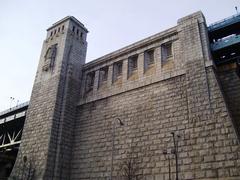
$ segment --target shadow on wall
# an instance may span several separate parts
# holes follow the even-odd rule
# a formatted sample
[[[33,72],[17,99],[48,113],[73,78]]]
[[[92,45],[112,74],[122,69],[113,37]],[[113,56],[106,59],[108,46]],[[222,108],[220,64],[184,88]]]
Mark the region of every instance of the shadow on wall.
[[[35,171],[36,167],[34,158],[30,157],[29,159],[27,156],[23,156],[22,161],[23,162],[19,163],[20,165],[16,170],[15,168],[14,175],[10,177],[9,176],[9,180],[33,180],[35,176]]]

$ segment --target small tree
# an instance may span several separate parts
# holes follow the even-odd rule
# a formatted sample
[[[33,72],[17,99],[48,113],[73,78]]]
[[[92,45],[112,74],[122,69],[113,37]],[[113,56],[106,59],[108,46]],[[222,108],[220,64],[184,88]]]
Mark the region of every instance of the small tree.
[[[119,165],[119,175],[125,180],[138,180],[142,179],[142,175],[140,173],[139,162],[139,158],[137,154],[134,150],[135,150],[135,146],[130,145],[132,146],[131,147],[127,154],[126,158],[121,161]]]

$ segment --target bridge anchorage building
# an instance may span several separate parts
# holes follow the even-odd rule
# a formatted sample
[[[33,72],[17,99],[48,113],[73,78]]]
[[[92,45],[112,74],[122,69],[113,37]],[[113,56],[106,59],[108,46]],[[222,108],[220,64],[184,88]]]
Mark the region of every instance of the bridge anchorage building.
[[[240,128],[240,80],[239,39],[240,14],[236,15],[208,26],[202,13],[197,12],[178,20],[176,26],[106,55],[88,63],[85,63],[87,44],[86,38],[88,31],[82,23],[72,16],[67,17],[53,24],[47,31],[47,36],[44,41],[31,97],[29,104],[24,105],[0,114],[1,140],[0,150],[1,164],[1,174],[5,174],[10,179],[63,180],[92,179],[96,180],[117,179],[123,179],[128,175],[134,179],[155,180],[182,179],[187,180],[197,179],[202,180],[240,180],[240,153],[239,148]]]

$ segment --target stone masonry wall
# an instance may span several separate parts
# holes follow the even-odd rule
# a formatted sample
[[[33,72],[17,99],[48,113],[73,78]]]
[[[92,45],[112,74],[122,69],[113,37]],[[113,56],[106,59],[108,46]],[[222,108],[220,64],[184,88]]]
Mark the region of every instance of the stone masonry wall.
[[[56,23],[49,29],[47,38],[44,43],[23,133],[21,146],[12,176],[16,174],[17,169],[21,167],[23,156],[34,159],[36,170],[36,179],[69,179],[73,180],[80,179],[104,180],[109,179],[111,168],[112,138],[113,125],[116,125],[113,160],[113,179],[121,179],[123,175],[121,167],[124,161],[132,160],[138,179],[151,180],[168,180],[169,173],[167,156],[170,160],[172,180],[176,177],[174,154],[171,153],[174,146],[171,132],[180,136],[178,140],[179,170],[180,179],[190,180],[194,179],[205,180],[240,180],[240,148],[234,125],[228,110],[212,64],[205,19],[200,11],[178,20],[177,26],[109,54],[90,63],[84,64],[87,44],[85,40],[87,31],[82,24],[72,17],[68,17]],[[41,68],[48,65],[45,56],[47,49],[54,44],[58,45],[58,52],[53,71],[46,71]],[[132,77],[129,73],[129,58],[137,55],[137,65]],[[145,52],[153,51],[154,62],[146,67]],[[104,86],[100,86],[100,72],[102,68],[107,69],[107,76]],[[115,81],[116,65],[117,61],[122,63],[122,69]],[[61,33],[58,25],[66,21],[67,33]],[[168,57],[164,57],[167,50],[163,48],[170,47]],[[117,118],[121,119],[125,125],[119,126]],[[85,33],[83,37],[79,33],[79,29]],[[51,36],[52,32],[59,32],[53,37]],[[162,153],[167,149],[168,155]]]
[[[221,91],[221,87],[217,79],[217,75],[213,68],[209,67],[207,70],[207,74],[209,83],[210,97],[211,107],[212,113],[214,118],[211,123],[207,124],[206,128],[209,132],[212,137],[213,138],[209,138],[209,141],[212,145],[211,149],[214,156],[214,161],[212,162],[210,167],[215,170],[215,173],[217,173],[217,177],[224,179],[231,179],[229,177],[235,177],[235,179],[239,179],[240,173],[240,150],[239,141],[237,137],[236,129],[235,129],[226,104],[223,94],[224,92]]]
[[[110,175],[112,124],[118,116],[126,125],[116,128],[116,135],[114,161],[114,178],[119,177],[121,173],[119,167],[129,151],[131,146],[134,146],[134,156],[136,156],[139,176],[145,179],[157,180],[168,179],[168,162],[163,154],[163,150],[173,148],[173,141],[170,133],[175,132],[181,136],[179,140],[179,163],[180,179],[232,179],[237,180],[240,176],[239,147],[231,121],[226,108],[225,103],[214,73],[212,67],[207,68],[205,75],[200,69],[204,70],[206,69],[198,65],[200,71],[196,70],[194,74],[189,72],[192,78],[188,79],[188,74],[179,76],[111,97],[79,106],[78,111],[78,117],[76,122],[75,137],[73,152],[71,179],[106,179]],[[175,178],[175,162],[172,154],[171,156],[172,178]],[[208,83],[209,89],[203,89],[206,85],[204,82]],[[189,71],[193,67],[189,65]],[[205,95],[209,92],[209,96]]]
[[[177,28],[175,27],[140,41],[134,44],[108,55],[107,55],[92,62],[85,64],[83,69],[82,86],[81,93],[80,104],[82,104],[99,99],[114,95],[126,91],[153,83],[157,81],[181,74],[184,72],[182,56],[180,51],[181,45],[178,36]],[[172,51],[173,55],[165,64],[161,61],[162,55],[162,45],[166,43],[172,43]],[[145,62],[144,53],[149,50],[154,50],[154,63],[150,67],[146,68],[144,66]],[[95,74],[94,79],[94,86],[90,92],[86,92],[86,77],[88,73],[94,73]],[[137,67],[133,75],[129,75],[129,69],[128,65],[129,61],[129,57],[133,56],[137,56]],[[99,72],[101,68],[107,68],[108,70],[107,80],[104,87],[99,84]],[[118,80],[119,81],[114,81],[114,69],[113,67],[115,62],[122,62],[122,73]]]
[[[40,180],[69,179],[70,173],[70,164],[72,152],[71,148],[73,137],[76,110],[81,82],[81,70],[82,66],[85,62],[86,50],[87,42],[85,41],[87,31],[82,24],[72,17],[68,17],[58,22],[48,29],[47,39],[44,41],[37,73],[25,122],[20,149],[18,155],[11,177],[13,178],[28,179],[30,178]],[[54,59],[49,66],[47,58],[53,44],[57,47]]]
[[[229,64],[231,65],[227,65],[219,67],[218,68],[217,72],[219,79],[219,81],[221,85],[226,101],[228,105],[229,110],[231,113],[233,120],[238,131],[238,135],[240,135],[240,105],[239,107],[240,101],[240,83],[239,78],[236,73],[236,68],[235,64]]]
[[[76,120],[71,175],[71,179],[107,179],[110,175],[112,128],[112,123],[116,123],[116,118],[120,118],[125,124],[124,126],[118,126],[116,130],[116,135],[114,161],[114,179],[121,177],[120,164],[129,157],[127,155],[130,151],[134,157],[135,162],[139,179],[154,180],[168,180],[168,162],[163,152],[166,148],[170,153],[173,146],[172,131],[180,135],[179,144],[179,175],[180,179],[195,179],[208,180],[212,179],[225,180],[236,180],[240,178],[239,145],[235,130],[219,85],[216,79],[216,75],[211,64],[211,56],[209,52],[209,43],[206,39],[207,35],[205,20],[202,13],[198,12],[178,20],[177,33],[177,47],[174,52],[177,54],[173,62],[178,65],[177,68],[172,67],[169,75],[164,69],[162,62],[162,56],[157,54],[156,59],[156,64],[160,63],[160,67],[156,74],[150,75],[151,83],[140,84],[141,80],[149,80],[143,76],[131,84],[123,84],[119,89],[124,89],[121,91],[104,91],[105,96],[100,97],[96,95],[98,90],[96,85],[92,94],[88,95],[90,98],[86,100],[83,93],[78,108],[78,115]],[[174,157],[171,153],[170,158],[172,178],[175,179],[175,162]],[[91,68],[97,70],[98,66],[90,63],[90,65],[86,65],[87,69]],[[103,65],[104,61],[100,63]]]
[[[167,176],[167,161],[164,160],[163,149],[172,147],[173,143],[171,139],[171,132],[176,131],[182,134],[182,131],[185,127],[184,121],[187,117],[187,107],[185,81],[185,76],[180,76],[157,83],[94,102],[83,105],[78,108],[78,116],[75,127],[75,140],[73,150],[72,168],[71,179],[105,179],[110,176],[112,124],[118,116],[125,124],[122,128],[117,125],[116,134],[116,139],[114,161],[114,176],[117,176],[118,168],[119,165],[129,150],[131,145],[135,147],[134,155],[136,155],[139,161],[138,165],[140,168],[138,174],[143,175],[147,177],[156,176],[162,177]]]
[[[51,134],[52,123],[52,119],[55,103],[51,100],[52,94],[56,94],[58,83],[57,77],[51,79],[48,86],[44,86],[40,83],[34,85],[31,98],[35,103],[30,102],[29,107],[27,113],[27,117],[34,117],[34,119],[26,120],[24,126],[24,131],[22,137],[21,144],[21,148],[18,155],[13,171],[11,175],[13,176],[17,176],[21,177],[23,172],[23,157],[26,156],[28,162],[30,161],[34,162],[34,168],[38,169],[36,172],[36,176],[42,176],[44,173],[47,160],[47,156],[49,141],[48,135]],[[39,109],[44,109],[44,113],[39,113]],[[49,121],[43,121],[43,119],[49,119]],[[45,103],[38,104],[38,102],[43,102]]]

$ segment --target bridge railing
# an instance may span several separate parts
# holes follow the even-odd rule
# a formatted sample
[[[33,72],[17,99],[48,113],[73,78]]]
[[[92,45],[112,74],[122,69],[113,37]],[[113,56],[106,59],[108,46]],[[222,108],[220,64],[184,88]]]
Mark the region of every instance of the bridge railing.
[[[1,112],[0,111],[0,116],[1,116],[8,113],[12,111],[14,111],[23,107],[29,105],[29,101],[22,103],[18,105],[8,109]]]
[[[208,26],[208,30],[210,31],[214,30],[214,29],[224,25],[230,24],[230,23],[235,21],[233,20],[240,20],[240,13],[237,14],[229,17],[216,22],[211,24]]]

